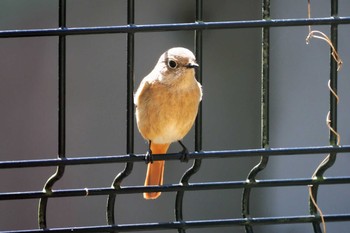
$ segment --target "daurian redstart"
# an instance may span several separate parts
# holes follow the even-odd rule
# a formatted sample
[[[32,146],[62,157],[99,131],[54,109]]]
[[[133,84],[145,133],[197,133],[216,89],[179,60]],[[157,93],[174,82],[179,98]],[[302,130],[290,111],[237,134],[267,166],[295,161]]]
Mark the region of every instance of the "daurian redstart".
[[[195,68],[198,67],[194,54],[188,49],[180,47],[170,49],[161,55],[155,67],[141,82],[134,96],[134,102],[136,106],[136,118],[138,128],[141,134],[149,142],[149,148],[147,156],[152,156],[152,154],[165,154],[172,142],[178,141],[183,148],[183,153],[189,153],[181,141],[191,128],[195,120],[198,111],[198,107],[202,97],[202,90],[201,85],[195,78]],[[152,161],[148,163],[145,182],[144,186],[153,185],[163,185],[164,161]],[[145,199],[155,199],[160,196],[161,192],[150,192],[143,195]]]

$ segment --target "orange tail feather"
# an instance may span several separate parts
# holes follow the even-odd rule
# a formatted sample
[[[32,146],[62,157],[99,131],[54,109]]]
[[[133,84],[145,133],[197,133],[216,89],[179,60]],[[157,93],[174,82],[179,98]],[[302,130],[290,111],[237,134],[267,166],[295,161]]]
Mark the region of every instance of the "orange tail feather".
[[[159,186],[163,184],[164,167],[165,161],[155,161],[152,163],[148,163],[146,177],[144,185],[146,186],[153,185],[157,185]],[[169,148],[170,144],[157,144],[151,143],[151,148],[152,154],[165,154]],[[161,194],[161,192],[149,192],[147,193],[143,193],[143,197],[146,199],[154,199],[158,198]]]

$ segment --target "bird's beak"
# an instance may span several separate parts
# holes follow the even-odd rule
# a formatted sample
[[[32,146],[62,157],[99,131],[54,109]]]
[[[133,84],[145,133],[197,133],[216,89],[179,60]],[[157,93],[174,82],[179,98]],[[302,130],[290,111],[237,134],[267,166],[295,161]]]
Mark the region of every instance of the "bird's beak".
[[[195,62],[191,62],[187,64],[186,67],[189,68],[196,68],[200,66]]]

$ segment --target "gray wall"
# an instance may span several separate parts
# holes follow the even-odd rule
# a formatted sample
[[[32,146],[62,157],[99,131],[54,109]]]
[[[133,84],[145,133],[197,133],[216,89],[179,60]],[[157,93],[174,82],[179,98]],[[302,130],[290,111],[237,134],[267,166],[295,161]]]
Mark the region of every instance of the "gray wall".
[[[67,157],[125,154],[126,90],[126,35],[122,34],[71,36],[67,38]],[[13,160],[55,158],[57,149],[57,37],[52,37],[1,39],[0,44],[0,108],[0,160]],[[204,31],[203,72],[203,150],[260,148],[260,29]],[[325,123],[329,96],[327,85],[329,66],[328,46],[323,41],[313,40],[309,46],[304,43],[308,27],[292,27],[271,29],[271,147],[328,145],[328,130]],[[48,214],[48,227],[57,227],[105,224],[105,196],[91,197],[49,199]],[[13,29],[57,27],[57,1],[23,1],[3,0],[0,4],[0,29]],[[241,190],[221,190],[185,193],[184,219],[240,218]],[[308,215],[307,187],[286,187],[253,190],[251,211],[254,216]],[[162,52],[171,47],[178,46],[193,48],[193,32],[158,32],[154,33],[138,33],[135,37],[135,82],[137,86],[141,80],[153,67]],[[126,1],[82,1],[74,0],[67,3],[67,23],[69,27],[119,25],[126,24]],[[116,212],[117,223],[172,221],[175,193],[164,193],[155,201],[145,201],[140,194],[118,196]],[[136,24],[183,22],[194,21],[194,1],[162,1],[136,1]],[[56,185],[54,189],[96,187],[109,187],[115,176],[124,168],[123,164],[68,166],[64,176]],[[200,182],[244,179],[252,167],[258,162],[258,158],[203,160],[201,169],[190,181]],[[325,155],[273,157],[259,178],[285,178],[310,177]],[[204,21],[255,19],[260,19],[260,3],[256,1],[204,1]],[[54,168],[30,168],[26,169],[0,170],[0,192],[41,190],[48,177],[54,172]],[[348,144],[349,136],[348,126],[350,95],[347,91],[349,84],[349,26],[340,26],[339,49],[345,65],[339,73],[339,128],[343,144]],[[0,230],[36,228],[37,199],[0,202]],[[320,187],[319,205],[325,213],[347,213],[350,207],[347,198],[349,190],[348,185],[329,185]],[[295,1],[279,0],[272,3],[272,16],[276,18],[307,17],[306,1]],[[177,183],[183,173],[192,164],[173,161],[166,164],[165,183]],[[311,224],[256,227],[257,232],[312,232]],[[124,185],[142,185],[146,168],[145,163],[136,163],[132,174],[124,181]],[[325,175],[348,175],[348,158],[341,154],[335,164]],[[329,16],[329,3],[325,0],[312,5],[312,16],[317,17]],[[187,232],[244,232],[242,227],[213,229],[194,229]],[[144,153],[148,146],[135,129],[135,153]],[[349,227],[349,223],[327,223],[328,232],[343,232]],[[340,1],[340,13],[344,16],[349,15],[350,4],[346,1]],[[193,130],[183,141],[193,150]],[[181,148],[174,144],[170,151],[175,152]],[[314,27],[327,33],[329,27]]]

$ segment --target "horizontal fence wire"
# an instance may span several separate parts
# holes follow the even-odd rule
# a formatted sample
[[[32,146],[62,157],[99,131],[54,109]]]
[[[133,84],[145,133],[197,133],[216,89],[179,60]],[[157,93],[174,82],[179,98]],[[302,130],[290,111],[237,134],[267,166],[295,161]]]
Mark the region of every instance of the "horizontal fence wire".
[[[287,27],[317,25],[335,25],[350,24],[350,17],[338,17],[334,13],[332,17],[289,19],[270,19],[268,14],[260,20],[245,20],[214,22],[202,22],[202,0],[196,0],[196,23],[147,24],[143,25],[134,23],[134,0],[128,0],[128,25],[92,27],[66,27],[66,0],[60,0],[59,9],[59,22],[57,28],[1,30],[0,38],[40,37],[54,36],[59,38],[58,52],[59,56],[59,116],[58,159],[48,159],[8,161],[0,161],[0,169],[14,169],[57,166],[57,172],[49,180],[43,191],[0,192],[0,200],[39,199],[39,229],[33,229],[10,231],[1,231],[5,232],[124,232],[175,229],[184,233],[186,229],[235,226],[244,226],[247,232],[253,232],[252,226],[259,225],[306,223],[313,223],[315,232],[319,232],[317,225],[322,219],[317,213],[308,215],[273,217],[249,217],[249,205],[242,207],[246,209],[241,218],[227,219],[192,220],[183,220],[181,195],[186,191],[233,189],[243,189],[247,191],[245,198],[249,199],[250,188],[321,185],[350,184],[350,176],[321,177],[322,179],[307,178],[287,179],[265,179],[259,180],[255,178],[258,171],[251,173],[247,180],[240,181],[206,182],[197,183],[189,181],[185,174],[181,183],[159,186],[124,186],[120,182],[132,172],[133,162],[145,162],[145,154],[134,154],[134,124],[134,115],[132,98],[134,85],[133,80],[134,60],[134,34],[141,32],[186,31],[195,31],[195,53],[200,65],[202,61],[202,30],[220,29],[261,28],[265,37],[265,52],[269,47],[268,30],[272,27]],[[98,155],[90,157],[78,157],[70,158],[65,156],[65,62],[65,40],[67,36],[98,34],[112,34],[121,33],[127,34],[127,81],[127,136],[126,154],[110,156]],[[268,148],[268,130],[268,94],[268,86],[264,87],[266,92],[262,94],[262,105],[266,105],[262,113],[262,127],[267,127],[262,129],[262,149],[254,149],[209,151],[202,151],[201,109],[195,125],[195,148],[197,152],[189,153],[188,159],[195,161],[191,171],[196,173],[196,166],[200,166],[201,159],[222,159],[246,157],[259,157],[263,159],[272,156],[299,156],[309,154],[320,156],[324,154],[336,154],[343,157],[350,152],[350,145],[282,148]],[[114,215],[114,203],[116,195],[124,195],[133,193],[158,192],[177,192],[179,197],[176,209],[176,220],[171,222],[140,223],[130,224],[119,224]],[[49,198],[96,196],[100,195],[108,196],[107,213],[107,225],[58,228],[49,228],[46,224],[46,203]],[[125,163],[126,167],[114,180],[112,187],[108,187],[73,189],[52,189],[54,183],[60,178],[62,170],[67,166],[95,164],[110,164],[112,163]],[[348,214],[327,214],[323,216],[326,222],[350,221],[350,213]],[[163,155],[154,155],[152,160],[181,160],[182,154],[177,153]],[[262,86],[268,85],[268,67],[262,67]],[[202,77],[201,69],[196,73],[200,82]],[[263,0],[264,4],[269,4],[269,0]],[[257,170],[263,168],[257,166]]]
[[[297,156],[302,156],[308,154],[346,153],[350,153],[350,145],[344,145],[339,147],[335,146],[295,147],[289,148],[279,148],[257,149],[224,150],[216,151],[210,151],[190,152],[188,155],[189,160],[194,159],[204,159],[227,158],[233,158],[267,156],[286,156],[290,155]],[[91,157],[75,157],[60,159],[48,159],[28,160],[6,161],[0,161],[0,169],[20,168],[39,167],[43,167],[65,165],[76,165],[99,164],[112,163],[139,162],[145,162],[145,154],[127,154],[121,155],[108,156],[98,155]],[[154,154],[153,159],[154,161],[161,160],[180,160],[182,155],[181,153],[170,153],[158,155]]]
[[[350,17],[325,17],[321,18],[313,18],[291,19],[280,19],[258,20],[233,21],[211,22],[180,23],[160,24],[146,24],[144,25],[138,24],[115,26],[87,27],[77,27],[57,28],[35,29],[11,30],[4,30],[0,31],[0,38],[29,37],[56,36],[64,35],[67,36],[77,35],[98,34],[121,33],[155,32],[170,31],[183,31],[223,29],[253,28],[270,27],[285,27],[298,26],[321,25],[328,25],[335,24],[339,25],[344,24],[350,24]]]
[[[231,219],[205,220],[185,221],[177,222],[179,221],[159,223],[129,224],[120,224],[112,226],[103,226],[81,227],[59,228],[55,228],[40,230],[29,230],[7,231],[3,231],[3,233],[31,233],[54,232],[60,233],[69,232],[109,232],[113,231],[120,232],[146,231],[155,230],[161,230],[201,228],[225,227],[232,226],[259,225],[282,224],[286,224],[309,223],[316,220],[318,221],[321,219],[312,215],[307,215],[303,216],[274,217],[263,217],[244,219],[245,218]],[[324,215],[324,219],[329,222],[346,221],[350,221],[350,214],[344,214],[334,215],[330,214],[328,215]]]
[[[15,192],[5,193],[0,193],[0,200],[32,199],[50,197],[56,198],[61,197],[91,196],[115,194],[125,194],[149,192],[161,192],[188,191],[230,189],[253,188],[273,187],[294,186],[304,186],[318,184],[332,185],[333,184],[345,184],[350,183],[350,176],[338,176],[336,177],[325,177],[321,180],[309,178],[281,179],[246,181],[236,181],[216,182],[190,183],[185,185],[181,184],[176,184],[157,186],[122,186],[117,189],[115,189],[108,187],[94,188],[72,189],[52,190],[49,194],[42,191]]]

